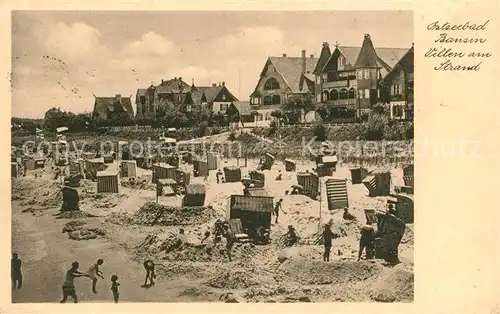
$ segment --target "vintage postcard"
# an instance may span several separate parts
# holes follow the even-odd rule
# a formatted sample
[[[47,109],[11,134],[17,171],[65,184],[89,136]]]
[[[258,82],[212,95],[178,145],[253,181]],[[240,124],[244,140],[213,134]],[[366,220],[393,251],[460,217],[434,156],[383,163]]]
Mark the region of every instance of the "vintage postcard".
[[[4,174],[4,238],[2,269],[10,271],[9,288],[5,278],[1,307],[2,312],[38,312],[95,311],[98,302],[112,304],[118,311],[183,310],[178,304],[189,303],[193,311],[221,311],[221,303],[261,304],[272,303],[336,303],[336,311],[432,312],[497,313],[500,293],[498,282],[499,242],[495,222],[499,219],[494,178],[498,170],[499,101],[495,78],[498,74],[498,3],[487,2],[337,3],[214,3],[170,3],[164,5],[60,3],[7,5],[2,24],[5,37],[5,132],[10,124],[10,142],[4,137],[3,148],[10,151],[10,176]],[[216,310],[205,303],[220,304]]]

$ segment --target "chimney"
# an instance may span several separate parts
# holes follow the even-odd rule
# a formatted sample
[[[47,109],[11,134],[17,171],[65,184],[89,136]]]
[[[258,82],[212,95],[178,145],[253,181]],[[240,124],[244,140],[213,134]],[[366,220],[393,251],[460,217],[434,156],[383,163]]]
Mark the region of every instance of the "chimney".
[[[161,81],[162,85],[164,82],[164,80],[162,78]]]
[[[310,54],[310,58],[314,58],[314,54]]]
[[[174,80],[178,79],[176,78],[178,77],[174,77]]]
[[[177,78],[181,81],[182,81],[182,77]]]
[[[115,98],[117,102],[121,102],[121,94],[117,94],[116,93]]]
[[[303,49],[301,53],[302,63],[302,73],[305,73],[306,71],[306,51],[304,50]]]
[[[216,83],[212,83],[212,87],[217,87],[217,84]]]
[[[225,86],[225,82],[223,80],[222,85],[223,86]]]
[[[287,57],[287,53],[286,55],[284,52],[283,57]]]

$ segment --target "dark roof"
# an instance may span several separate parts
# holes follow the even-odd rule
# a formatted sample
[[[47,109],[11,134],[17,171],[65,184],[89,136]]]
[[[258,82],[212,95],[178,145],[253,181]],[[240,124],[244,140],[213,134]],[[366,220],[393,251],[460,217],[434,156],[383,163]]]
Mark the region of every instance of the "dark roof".
[[[193,101],[194,104],[201,104],[202,102],[202,100],[203,92],[195,88],[191,93],[191,97]]]
[[[272,212],[274,207],[273,201],[273,197],[267,196],[251,196],[235,195],[231,195],[231,209],[251,211],[264,212]]]
[[[138,89],[136,94],[138,95],[136,96],[145,96],[147,91],[147,89]]]
[[[388,78],[393,72],[393,71],[399,67],[401,63],[407,56],[411,54],[411,58],[414,58],[413,54],[414,52],[414,47],[412,46],[411,48],[406,51],[406,52],[398,61],[392,68],[384,77],[384,80]]]
[[[124,108],[129,114],[133,116],[134,113],[132,103],[130,98],[123,98],[122,96],[121,103],[122,107],[124,107]]]
[[[196,87],[200,92],[204,93],[208,103],[213,102],[213,101],[223,88],[223,86],[208,86],[210,87],[204,86],[199,86],[201,87]]]
[[[380,48],[374,48],[377,58],[377,67],[382,67],[382,75],[385,76],[399,61],[406,53],[409,50],[406,48],[389,48],[384,47]],[[336,48],[346,59],[346,63],[354,67],[356,63],[361,51],[361,47],[345,46],[337,46]],[[323,67],[327,65],[328,61]],[[333,54],[332,55],[330,58],[332,58]]]
[[[293,93],[303,93],[308,91],[300,91],[300,82],[302,74],[302,57],[270,57],[269,60],[275,67],[277,71],[283,78],[286,83]],[[312,58],[308,57],[310,58],[305,58],[306,62],[306,70],[305,75],[313,72],[319,58]]]
[[[329,44],[326,42],[324,42],[323,45],[320,55],[314,70],[313,72],[314,74],[319,73],[321,73],[322,70],[328,61],[331,55],[331,50],[330,52]]]
[[[237,111],[238,109],[239,114],[243,116],[247,116],[251,115],[251,109],[250,102],[248,101],[235,101],[231,103],[236,107]]]
[[[95,97],[94,112],[95,113],[102,117],[107,117],[107,113],[116,111],[119,107],[125,112],[127,112],[132,115],[134,114],[132,104],[130,98],[124,97],[120,97],[120,101],[118,102],[116,97]]]
[[[315,82],[314,74],[303,74],[301,75],[300,84],[299,82],[300,86],[299,87],[301,91],[315,92],[314,91],[314,80]]]
[[[363,67],[379,67],[377,54],[374,47],[369,34],[365,34],[360,53],[359,54],[356,62],[355,65],[356,68]]]
[[[172,93],[176,94],[181,93],[186,93],[191,91],[191,86],[183,81],[182,80],[181,78],[175,78],[170,80],[162,81],[156,88],[156,92],[161,94],[168,93]]]

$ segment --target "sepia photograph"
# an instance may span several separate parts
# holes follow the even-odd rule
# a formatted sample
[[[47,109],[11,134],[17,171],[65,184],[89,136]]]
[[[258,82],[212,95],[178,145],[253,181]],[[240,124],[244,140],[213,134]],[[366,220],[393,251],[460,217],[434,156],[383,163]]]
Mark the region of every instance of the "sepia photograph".
[[[222,303],[360,302],[414,303],[414,13],[405,10],[359,11],[15,11],[11,14],[11,226],[11,303],[217,302]]]

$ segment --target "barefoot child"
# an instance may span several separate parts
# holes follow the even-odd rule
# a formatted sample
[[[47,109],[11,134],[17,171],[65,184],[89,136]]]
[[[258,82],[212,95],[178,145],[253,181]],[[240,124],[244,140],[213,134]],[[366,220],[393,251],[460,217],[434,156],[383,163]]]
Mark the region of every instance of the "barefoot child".
[[[118,277],[116,275],[112,275],[111,277],[112,287],[111,285],[111,290],[113,294],[114,302],[117,303],[118,303],[119,299],[119,295],[118,286],[120,285],[117,280],[118,280]]]
[[[90,267],[88,271],[88,276],[92,281],[92,292],[96,294],[97,292],[96,288],[97,280],[98,282],[97,276],[103,279],[104,279],[102,271],[100,271],[99,266],[100,266],[104,263],[103,259],[98,259],[96,263],[91,266]]]

